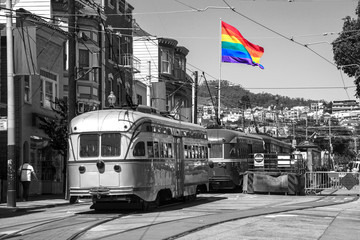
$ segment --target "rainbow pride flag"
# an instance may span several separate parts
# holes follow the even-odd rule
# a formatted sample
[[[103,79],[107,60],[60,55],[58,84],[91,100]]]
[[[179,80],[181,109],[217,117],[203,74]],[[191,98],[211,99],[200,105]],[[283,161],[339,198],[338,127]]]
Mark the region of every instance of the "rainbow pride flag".
[[[264,67],[259,63],[260,59],[264,52],[264,49],[260,46],[251,43],[245,39],[237,29],[230,25],[222,21],[221,22],[221,31],[222,37],[221,35],[222,58],[222,62],[237,63],[241,63],[250,65],[255,66],[259,66],[262,70]]]

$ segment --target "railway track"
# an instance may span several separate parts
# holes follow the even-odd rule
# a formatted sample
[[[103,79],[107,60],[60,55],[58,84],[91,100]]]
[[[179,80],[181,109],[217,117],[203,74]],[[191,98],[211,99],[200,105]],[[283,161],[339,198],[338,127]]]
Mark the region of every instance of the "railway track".
[[[102,212],[88,211],[69,216],[36,221],[30,224],[20,224],[13,227],[13,231],[0,237],[0,239],[66,239],[70,240],[93,239],[164,239],[173,240],[187,235],[225,222],[257,216],[262,216],[277,213],[283,213],[297,210],[306,209],[335,204],[344,203],[345,201],[336,201],[326,197],[316,197],[313,202],[302,202],[290,205],[277,201],[270,202],[260,208],[255,206],[251,208],[243,209],[226,208],[221,206],[223,200],[236,202],[238,195],[234,194],[231,198],[225,194],[212,194],[201,197],[191,202],[168,204],[149,212],[138,211],[118,212]],[[242,198],[249,198],[249,202],[253,196],[245,195],[239,195]]]

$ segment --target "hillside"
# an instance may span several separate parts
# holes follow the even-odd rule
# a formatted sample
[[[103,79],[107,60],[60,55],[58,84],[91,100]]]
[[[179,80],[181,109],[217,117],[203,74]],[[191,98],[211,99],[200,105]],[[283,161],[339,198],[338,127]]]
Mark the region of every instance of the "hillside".
[[[224,80],[221,83],[221,107],[234,108],[239,107],[243,104],[246,107],[252,107],[256,106],[263,107],[268,107],[272,105],[282,107],[286,107],[290,108],[296,106],[310,106],[310,103],[315,102],[311,100],[306,100],[302,98],[290,98],[285,96],[275,95],[267,93],[262,93],[256,94],[244,89],[242,86],[233,84],[228,81]],[[198,89],[198,105],[211,105],[211,97],[205,82],[203,82]],[[208,81],[208,85],[214,102],[215,102],[217,106],[217,95],[218,81],[214,80],[212,81]],[[250,104],[246,103],[250,101]]]

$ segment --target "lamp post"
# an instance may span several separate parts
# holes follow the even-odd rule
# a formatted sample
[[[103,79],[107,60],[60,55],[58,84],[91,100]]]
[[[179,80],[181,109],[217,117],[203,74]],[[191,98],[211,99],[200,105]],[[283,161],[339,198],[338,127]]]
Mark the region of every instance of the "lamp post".
[[[114,94],[112,90],[107,98],[109,105],[110,108],[114,108],[116,100],[116,96]]]

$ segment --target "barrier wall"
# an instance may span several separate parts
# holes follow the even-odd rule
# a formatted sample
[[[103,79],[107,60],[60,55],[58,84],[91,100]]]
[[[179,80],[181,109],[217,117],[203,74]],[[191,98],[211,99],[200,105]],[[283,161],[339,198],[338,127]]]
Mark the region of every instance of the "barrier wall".
[[[304,194],[304,182],[301,175],[293,173],[279,172],[251,172],[247,171],[244,176],[243,189],[243,193],[281,193],[293,195]]]

